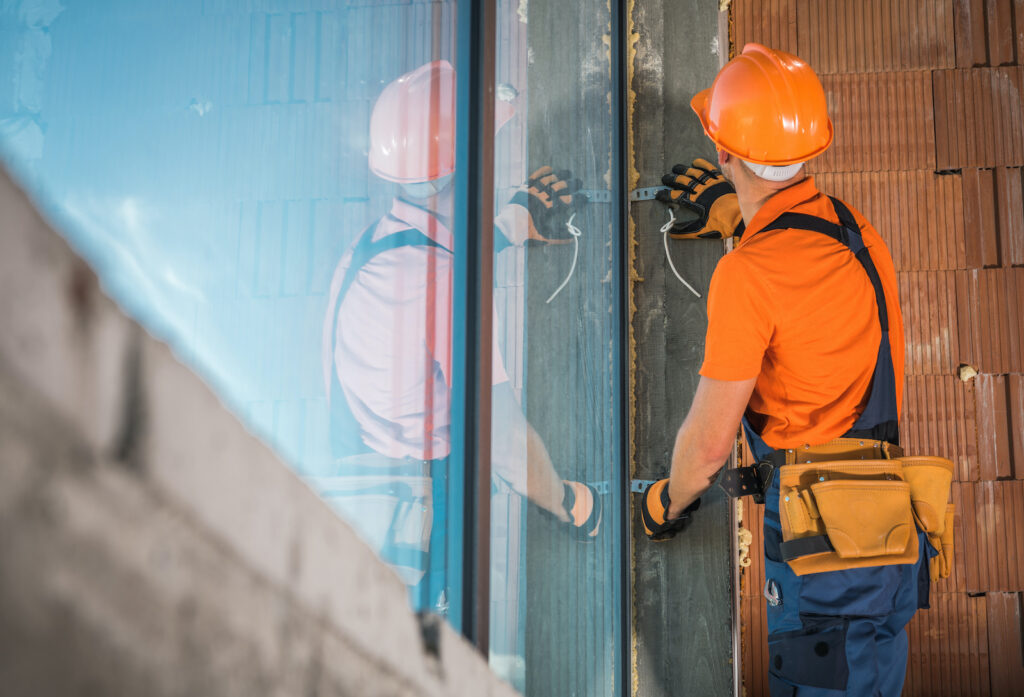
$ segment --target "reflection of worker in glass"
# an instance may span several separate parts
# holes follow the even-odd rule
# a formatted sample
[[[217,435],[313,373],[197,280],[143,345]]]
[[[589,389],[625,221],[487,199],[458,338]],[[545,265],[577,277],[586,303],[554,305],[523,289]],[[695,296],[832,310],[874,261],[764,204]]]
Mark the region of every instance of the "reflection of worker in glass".
[[[435,605],[444,589],[444,490],[450,444],[453,253],[457,253],[451,225],[453,205],[455,73],[448,61],[433,61],[397,79],[382,91],[371,116],[369,166],[374,175],[401,185],[388,214],[369,227],[340,261],[333,278],[324,329],[324,371],[332,414],[332,446],[342,474],[365,476],[350,492],[366,510],[354,514],[371,516],[376,530],[365,531],[412,588],[423,606]],[[556,474],[543,442],[523,416],[495,344],[493,364],[493,472],[497,478],[584,537],[598,534],[601,505],[592,488],[580,482],[565,482]],[[522,192],[499,215],[494,225],[510,242],[544,238],[539,210],[548,211],[572,202],[564,181],[547,169],[531,178],[531,190]],[[513,115],[509,103],[497,103],[498,127]]]

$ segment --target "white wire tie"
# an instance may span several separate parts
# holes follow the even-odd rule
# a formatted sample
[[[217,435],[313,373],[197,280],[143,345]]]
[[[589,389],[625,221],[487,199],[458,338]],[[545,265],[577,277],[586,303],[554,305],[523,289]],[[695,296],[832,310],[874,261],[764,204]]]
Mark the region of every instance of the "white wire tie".
[[[663,234],[663,240],[666,257],[671,268],[676,278],[698,298],[701,298],[701,294],[682,277],[674,265],[670,252],[668,241],[668,232],[672,227],[676,219],[675,218],[673,209],[670,207],[668,208],[670,216],[668,222],[663,225],[660,230]]]
[[[573,239],[574,245],[574,249],[572,263],[569,272],[563,281],[546,301],[548,305],[561,291],[567,284],[571,278],[575,270],[578,257],[579,241],[582,231],[572,223],[577,213],[573,212],[566,224],[568,230]]]

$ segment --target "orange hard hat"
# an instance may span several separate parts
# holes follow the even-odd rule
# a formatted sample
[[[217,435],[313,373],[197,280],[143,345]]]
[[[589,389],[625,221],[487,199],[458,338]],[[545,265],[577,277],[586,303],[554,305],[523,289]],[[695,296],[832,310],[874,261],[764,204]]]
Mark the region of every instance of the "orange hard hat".
[[[375,103],[370,119],[370,137],[369,166],[372,172],[383,179],[400,183],[423,183],[453,174],[455,167],[455,135],[456,85],[455,70],[447,60],[435,60],[401,76],[386,86]],[[496,131],[514,115],[515,108],[510,102],[498,100],[495,104]]]
[[[775,166],[788,165],[806,161],[824,152],[833,141],[833,126],[829,117],[823,88],[812,68],[796,56],[748,42],[740,55],[728,62],[717,75],[711,87],[698,93],[691,102],[707,135],[719,148],[751,163]]]

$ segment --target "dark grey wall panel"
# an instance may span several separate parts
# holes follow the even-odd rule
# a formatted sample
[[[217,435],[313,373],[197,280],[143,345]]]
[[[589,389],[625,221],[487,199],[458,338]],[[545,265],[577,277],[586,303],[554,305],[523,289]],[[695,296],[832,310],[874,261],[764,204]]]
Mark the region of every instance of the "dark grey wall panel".
[[[707,494],[692,526],[678,539],[658,544],[649,543],[643,534],[634,495],[633,600],[634,639],[633,694],[645,697],[733,694],[732,610],[729,503],[717,486]],[[668,219],[666,207],[651,200],[630,204],[631,234],[634,245],[632,299],[635,309],[632,320],[633,360],[632,458],[635,478],[654,479],[667,476],[675,434],[689,407],[698,380],[706,328],[706,297],[696,298],[673,275],[666,260],[659,227]],[[694,93],[710,85],[719,67],[717,3],[704,0],[635,0],[630,9],[631,35],[630,78],[631,188],[659,185],[661,176],[675,163],[702,156],[714,161],[714,149],[688,104]],[[710,276],[724,249],[720,241],[669,241],[676,268],[705,297]]]

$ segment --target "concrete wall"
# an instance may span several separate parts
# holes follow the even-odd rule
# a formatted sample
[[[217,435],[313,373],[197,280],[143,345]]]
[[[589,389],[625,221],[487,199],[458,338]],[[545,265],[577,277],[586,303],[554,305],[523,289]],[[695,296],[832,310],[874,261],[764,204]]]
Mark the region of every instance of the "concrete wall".
[[[448,626],[433,620],[420,622],[409,609],[403,584],[271,451],[247,433],[203,383],[103,295],[95,275],[35,211],[23,193],[0,171],[0,625],[0,686],[10,695],[474,695],[514,695],[490,673],[483,659]]]
[[[733,572],[732,541],[736,533],[731,517],[732,504],[716,485],[703,496],[701,508],[685,533],[670,541],[653,545],[644,537],[637,497],[633,498],[633,694],[639,697],[732,695],[737,691],[733,671]],[[669,241],[669,250],[679,273],[703,295],[697,298],[673,276],[659,230],[669,217],[665,205],[650,199],[630,202],[631,285],[631,452],[634,479],[656,479],[668,476],[675,436],[689,409],[698,382],[707,325],[706,296],[712,272],[724,250],[721,240]],[[695,93],[711,84],[719,68],[719,4],[705,0],[632,0],[629,4],[629,80],[630,190],[661,185],[661,178],[675,163],[688,163],[698,156],[715,161],[715,151],[689,104]]]

